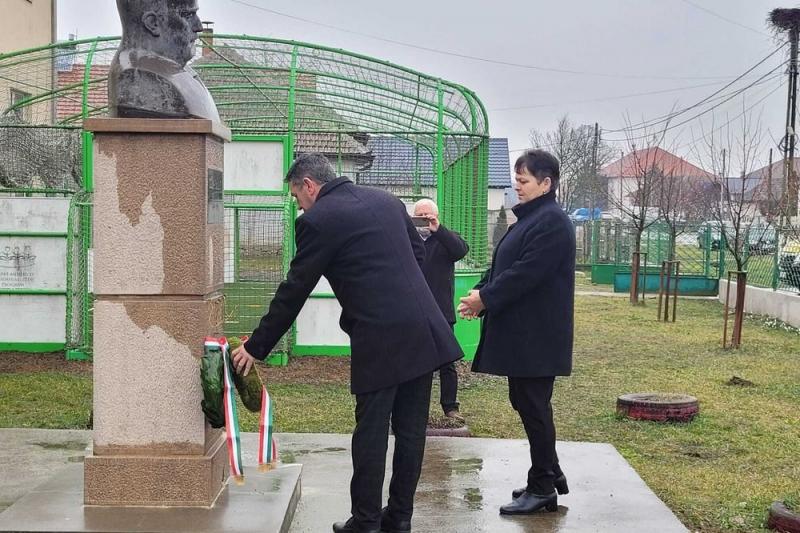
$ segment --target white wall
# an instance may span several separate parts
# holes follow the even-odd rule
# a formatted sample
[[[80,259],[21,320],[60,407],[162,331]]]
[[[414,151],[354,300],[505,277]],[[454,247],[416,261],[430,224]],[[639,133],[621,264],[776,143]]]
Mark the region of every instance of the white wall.
[[[795,327],[800,327],[800,296],[786,291],[777,291],[748,285],[745,295],[745,312],[749,313],[769,316],[780,320]],[[722,279],[719,285],[719,300],[724,304],[727,288],[727,280]],[[735,305],[736,297],[736,283],[731,281],[731,306]]]
[[[505,199],[505,189],[500,189],[490,188],[488,191],[488,201],[487,203],[489,211],[496,211],[501,209],[504,207]]]
[[[323,277],[312,292],[311,297],[307,300],[296,321],[296,343],[300,345],[321,346],[349,346],[349,336],[343,332],[339,326],[339,320],[342,309],[337,299],[328,297],[314,297],[321,294],[328,295],[332,294],[332,290],[327,280]]]
[[[235,190],[258,191],[282,191],[284,175],[284,146],[282,142],[260,141],[239,141],[226,144],[224,153],[225,179],[224,187],[226,191]]]
[[[67,264],[66,237],[25,236],[24,232],[37,233],[66,233],[69,207],[69,198],[31,198],[11,197],[0,199],[0,232],[14,232],[19,234],[12,236],[0,236],[0,288],[10,293],[21,290],[40,290],[65,291]],[[0,343],[61,343],[65,342],[66,304],[66,295],[0,294]]]
[[[614,177],[608,179],[608,183],[609,211],[616,217],[624,218],[624,212],[617,204],[621,204],[625,209],[630,210],[635,206],[630,196],[636,193],[637,187],[637,180],[634,178],[624,178]]]

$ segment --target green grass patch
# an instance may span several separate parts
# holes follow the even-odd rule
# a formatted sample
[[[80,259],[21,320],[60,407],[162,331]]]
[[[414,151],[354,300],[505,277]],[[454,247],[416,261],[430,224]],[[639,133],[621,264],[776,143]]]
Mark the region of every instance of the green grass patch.
[[[584,276],[576,275],[575,284],[575,291],[594,292],[613,292],[613,285],[599,284],[592,283],[590,273],[586,273]]]
[[[92,380],[90,376],[59,372],[44,372],[40,373],[0,373],[0,427],[72,429],[87,429],[92,403]]]
[[[800,336],[796,329],[779,327],[760,318],[747,318],[741,350],[721,350],[722,308],[717,302],[679,300],[677,324],[655,321],[655,304],[631,307],[624,298],[578,297],[576,301],[575,369],[572,377],[558,379],[553,401],[559,440],[611,442],[650,486],[693,531],[756,531],[763,527],[770,502],[781,499],[796,507],[800,497],[800,348]],[[62,373],[0,374],[0,427],[84,428],[91,405],[91,377]],[[267,369],[267,382],[276,404],[276,430],[283,432],[324,432],[349,433],[353,427],[354,400],[346,383],[322,384],[270,382]],[[506,379],[468,374],[461,379],[459,399],[470,429],[477,437],[524,438],[522,426],[508,402]],[[687,393],[700,399],[700,415],[689,424],[663,424],[625,420],[615,414],[615,397],[625,393],[649,391]],[[239,407],[243,431],[256,431],[257,415]],[[728,385],[733,375],[754,383],[751,387]],[[430,412],[439,414],[438,388],[435,384]],[[570,464],[563,465],[569,477]]]

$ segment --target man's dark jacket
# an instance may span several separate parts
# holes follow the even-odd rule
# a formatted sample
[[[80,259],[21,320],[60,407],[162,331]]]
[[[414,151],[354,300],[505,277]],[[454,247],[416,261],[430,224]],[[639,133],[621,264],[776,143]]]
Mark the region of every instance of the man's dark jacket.
[[[447,322],[437,306],[420,269],[424,256],[424,244],[401,201],[385,191],[355,185],[346,178],[339,178],[323,186],[313,207],[296,220],[296,253],[285,281],[280,284],[265,316],[244,346],[251,355],[263,360],[293,322],[322,275],[326,277],[343,309],[339,325],[351,337],[351,391],[355,394],[367,393],[404,383],[462,357],[462,352]]]
[[[456,320],[454,308],[454,265],[468,253],[469,247],[459,235],[440,224],[438,230],[431,233],[430,237],[425,241],[425,260],[422,266],[423,273],[430,289],[437,303],[448,323],[454,324]]]
[[[513,377],[542,377],[570,375],[572,366],[575,259],[575,236],[572,223],[555,200],[555,192],[550,193],[512,208],[518,220],[496,246],[491,267],[476,288],[485,307],[480,340],[473,366],[474,371]]]

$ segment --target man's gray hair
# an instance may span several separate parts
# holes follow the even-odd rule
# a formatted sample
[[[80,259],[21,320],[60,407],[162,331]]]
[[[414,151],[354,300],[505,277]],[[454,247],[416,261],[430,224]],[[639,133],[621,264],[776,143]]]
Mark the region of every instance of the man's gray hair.
[[[436,203],[432,199],[428,198],[422,198],[415,203],[414,207],[415,213],[419,208],[429,207],[434,214],[439,215],[439,209]]]
[[[324,184],[336,179],[337,177],[333,167],[327,158],[323,155],[319,153],[307,153],[299,156],[291,166],[286,176],[285,181],[296,185],[302,183],[303,178],[307,177],[320,184]]]

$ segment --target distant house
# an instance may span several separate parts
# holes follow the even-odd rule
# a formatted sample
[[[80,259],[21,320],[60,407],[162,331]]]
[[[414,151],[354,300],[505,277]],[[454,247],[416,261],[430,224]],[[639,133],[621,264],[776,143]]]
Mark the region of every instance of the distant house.
[[[236,50],[228,46],[214,46],[213,34],[206,33],[201,55],[190,63],[208,88],[215,100],[220,116],[230,129],[243,131],[282,132],[288,129],[287,105],[290,69],[272,64],[274,58],[260,51]],[[293,155],[310,152],[319,152],[329,158],[340,174],[351,175],[370,163],[372,158],[366,145],[366,137],[353,134],[357,129],[321,98],[321,91],[316,74],[300,73],[296,77],[295,124],[297,131]],[[337,128],[345,131],[336,134]],[[303,131],[312,129],[318,132]],[[229,88],[236,84],[236,89]]]
[[[59,56],[56,64],[57,84],[60,93],[56,100],[56,117],[58,122],[81,122],[83,109],[83,85],[86,74],[86,64],[73,62],[75,56],[69,54]],[[98,64],[92,64],[88,75],[90,80],[97,81],[89,85],[86,104],[90,113],[107,113],[108,101],[107,77],[109,73],[110,65]]]
[[[431,152],[421,145],[400,137],[370,135],[366,145],[373,158],[371,165],[355,173],[355,179],[358,184],[385,187],[401,197],[411,200],[422,197],[435,198],[436,192],[435,163]],[[488,176],[488,208],[490,212],[504,208],[504,196],[507,189],[511,187],[511,179],[509,163],[508,140],[504,138],[490,138],[489,143]]]
[[[698,190],[713,191],[712,182],[713,175],[685,160],[669,152],[658,147],[653,147],[632,152],[602,168],[599,173],[607,182],[608,205],[612,215],[622,218],[627,218],[626,211],[631,211],[641,206],[636,205],[637,192],[644,172],[653,173],[658,173],[666,179],[687,179],[696,186]],[[658,194],[653,194],[649,206],[642,206],[647,208],[648,217],[657,216],[658,206]]]
[[[743,209],[757,217],[777,214],[779,204],[786,194],[785,161],[782,159],[752,172],[743,177],[734,177],[726,178],[726,188],[731,195],[731,200],[735,202],[743,201]],[[800,173],[800,158],[793,158],[794,173]]]
[[[491,138],[489,142],[489,149],[488,208],[490,212],[498,211],[516,204],[516,197],[512,189],[513,185],[510,167],[508,140],[507,138]],[[509,194],[509,190],[513,196],[513,200],[510,206],[508,200]]]
[[[39,0],[35,2],[27,1],[2,2],[2,17],[0,17],[0,55],[26,49],[48,45],[56,40],[56,0]],[[13,68],[11,73],[0,76],[0,116],[8,111],[17,122],[33,124],[51,124],[54,111],[50,101],[46,100],[29,104],[30,99],[41,91],[51,89],[53,85],[53,68],[52,61],[37,61],[23,69]]]

